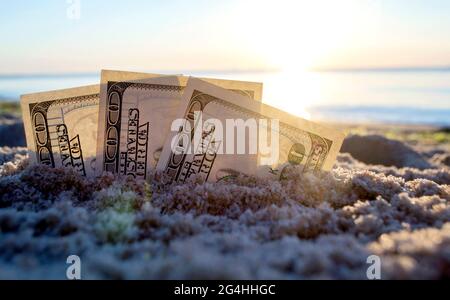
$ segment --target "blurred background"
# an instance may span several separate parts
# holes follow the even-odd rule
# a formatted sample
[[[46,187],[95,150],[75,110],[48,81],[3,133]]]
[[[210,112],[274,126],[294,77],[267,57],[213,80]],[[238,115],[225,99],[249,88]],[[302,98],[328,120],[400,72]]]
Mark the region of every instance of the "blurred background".
[[[227,1],[197,0],[188,1],[108,0],[59,0],[35,1],[18,0],[3,2],[0,14],[0,103],[5,107],[18,100],[21,94],[98,83],[100,69],[113,69],[224,78],[264,82],[264,102],[308,119],[356,123],[416,124],[450,126],[450,2],[443,0],[410,0],[384,1],[380,0],[300,1],[231,0]]]

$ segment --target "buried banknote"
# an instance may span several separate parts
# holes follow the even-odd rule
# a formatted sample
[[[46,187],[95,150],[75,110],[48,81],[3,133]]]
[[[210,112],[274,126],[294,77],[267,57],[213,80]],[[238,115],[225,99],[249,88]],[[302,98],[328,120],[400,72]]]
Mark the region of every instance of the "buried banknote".
[[[26,140],[31,162],[47,165],[53,167],[71,167],[79,174],[85,176],[93,176],[95,172],[95,156],[97,137],[97,127],[99,96],[100,87],[96,85],[39,93],[29,94],[21,96],[21,103]]]
[[[196,78],[191,78],[184,92],[177,119],[171,125],[171,133],[166,140],[157,168],[164,173],[166,183],[183,182],[193,176],[199,176],[204,181],[218,181],[242,174],[282,178],[290,168],[301,168],[303,172],[325,170],[331,170],[344,138],[344,134],[336,130],[299,118],[277,109],[241,96]]]
[[[28,150],[30,155],[31,162],[47,165],[53,167],[66,167],[71,168],[80,175],[89,177],[96,176],[96,158],[98,119],[100,96],[100,84],[81,87],[21,95],[21,106]],[[145,74],[149,78],[160,76],[155,74]]]
[[[74,169],[79,175],[91,177],[104,171],[96,162],[97,146],[104,144],[98,142],[97,132],[99,125],[100,84],[46,92],[22,95],[21,104],[27,145],[32,163],[37,163],[55,167],[68,167]],[[214,83],[231,88],[243,88],[243,92],[247,93],[260,101],[262,92],[262,84],[256,83],[244,84],[240,82],[214,79],[209,79]],[[160,77],[164,75],[134,73],[112,71],[103,71],[104,77],[112,80]],[[173,91],[177,91],[175,99],[179,99],[179,94],[188,79],[178,76],[171,86]],[[154,132],[162,132],[160,124],[152,122]],[[168,97],[170,93],[168,86],[166,92],[161,93]],[[167,103],[173,105],[177,100],[170,99]],[[125,112],[125,116],[133,112]],[[158,88],[165,88],[161,84]]]
[[[97,170],[99,175],[103,172],[111,172],[123,176],[134,178],[146,178],[148,172],[156,166],[165,141],[170,131],[170,125],[176,117],[181,103],[181,98],[189,77],[181,76],[167,76],[156,78],[148,78],[147,74],[115,71],[102,71],[97,146]],[[230,90],[232,94],[240,95],[250,101],[261,100],[262,92],[262,83],[214,79],[204,79],[221,87]]]

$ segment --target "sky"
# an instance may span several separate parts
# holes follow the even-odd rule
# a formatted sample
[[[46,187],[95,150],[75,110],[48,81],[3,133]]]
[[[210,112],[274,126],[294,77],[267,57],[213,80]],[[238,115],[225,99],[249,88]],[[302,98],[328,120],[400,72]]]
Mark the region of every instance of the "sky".
[[[84,72],[95,72],[101,69],[123,69],[141,71],[197,71],[201,70],[228,71],[245,71],[285,69],[374,68],[393,67],[450,66],[450,1],[440,0],[385,0],[312,0],[308,1],[298,0],[223,0],[174,0],[160,1],[138,0],[46,0],[38,1],[20,0],[8,1],[2,0],[0,12],[0,74],[30,74]]]

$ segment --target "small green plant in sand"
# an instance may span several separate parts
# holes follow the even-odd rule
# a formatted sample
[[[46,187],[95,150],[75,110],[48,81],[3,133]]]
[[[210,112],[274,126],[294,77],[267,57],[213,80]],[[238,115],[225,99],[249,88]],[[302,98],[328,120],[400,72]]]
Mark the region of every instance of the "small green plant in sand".
[[[137,227],[135,225],[135,214],[130,212],[120,212],[110,208],[107,209],[102,211],[97,214],[94,229],[96,235],[99,240],[106,243],[110,243],[114,244],[119,243],[125,243],[133,240],[133,237],[137,231]]]
[[[98,192],[96,196],[98,200],[97,204],[98,214],[97,214],[94,228],[98,239],[103,242],[116,244],[115,243],[129,242],[132,239],[137,229],[135,225],[135,211],[139,208],[138,196],[134,191],[130,190],[123,186],[117,185],[113,185]]]
[[[128,213],[132,212],[139,206],[138,201],[138,195],[133,191],[117,185],[113,185],[97,193],[98,201],[98,209],[103,210],[108,209],[112,209],[120,213]]]

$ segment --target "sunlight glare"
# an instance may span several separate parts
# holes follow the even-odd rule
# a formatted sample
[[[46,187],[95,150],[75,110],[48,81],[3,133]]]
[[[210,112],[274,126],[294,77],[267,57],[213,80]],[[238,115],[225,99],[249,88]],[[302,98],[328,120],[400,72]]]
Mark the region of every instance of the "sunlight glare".
[[[351,43],[351,38],[358,30],[353,24],[360,24],[365,15],[363,11],[362,1],[347,0],[337,1],[327,1],[283,0],[275,2],[248,0],[240,4],[237,21],[234,25],[236,30],[243,38],[242,42],[246,47],[250,47],[253,53],[258,54],[268,67],[283,69],[307,69],[320,64],[321,60],[327,57],[341,45]],[[252,10],[254,14],[247,14]],[[244,27],[241,22],[246,22]]]
[[[242,46],[259,58],[268,69],[279,71],[264,82],[264,102],[305,118],[310,118],[306,107],[313,106],[320,97],[323,84],[319,75],[314,72],[310,72],[312,68],[319,66],[325,61],[329,62],[334,53],[343,45],[351,44],[362,33],[367,29],[366,23],[374,2],[370,0],[311,1],[299,0],[282,0],[275,2],[263,0],[248,0],[241,3],[235,17],[236,22],[232,25],[236,34],[241,37]]]

